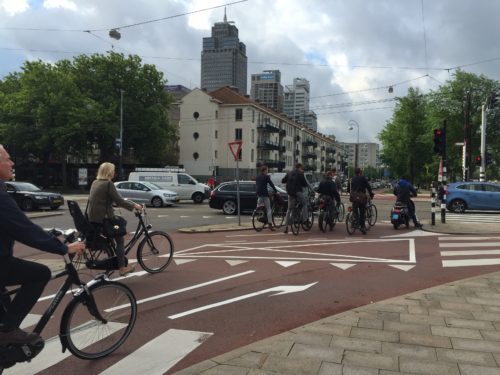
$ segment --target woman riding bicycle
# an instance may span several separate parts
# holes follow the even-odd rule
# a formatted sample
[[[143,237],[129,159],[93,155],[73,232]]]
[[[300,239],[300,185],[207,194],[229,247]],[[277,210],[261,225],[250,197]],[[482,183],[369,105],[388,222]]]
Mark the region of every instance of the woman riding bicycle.
[[[67,253],[72,254],[78,253],[84,250],[84,243],[76,242],[66,245],[61,243],[58,239],[47,233],[40,227],[30,221],[6,191],[6,187],[4,183],[12,178],[12,168],[14,164],[6,150],[0,144],[0,290],[4,290],[6,286],[21,285],[20,289],[3,314],[0,318],[0,345],[7,344],[23,344],[32,343],[40,338],[36,333],[27,333],[18,327],[31,310],[43,291],[51,276],[50,268],[42,264],[13,257],[14,240],[29,246],[44,251],[63,255]]]
[[[99,231],[102,227],[102,224],[105,218],[111,218],[115,216],[112,204],[114,203],[118,206],[131,210],[142,210],[142,206],[134,202],[125,200],[121,197],[112,181],[115,176],[115,166],[111,163],[105,162],[100,165],[96,179],[92,184],[88,202],[88,219]],[[123,276],[134,271],[135,267],[132,265],[125,266],[124,241],[124,236],[118,236],[114,238],[116,243],[116,253],[120,275]]]

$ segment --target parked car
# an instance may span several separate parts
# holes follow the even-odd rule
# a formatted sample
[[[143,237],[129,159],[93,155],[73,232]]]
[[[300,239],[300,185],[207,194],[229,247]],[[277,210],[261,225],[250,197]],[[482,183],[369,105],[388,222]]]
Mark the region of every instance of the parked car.
[[[448,190],[446,200],[446,206],[451,212],[462,213],[468,210],[500,210],[500,185],[488,182],[456,182],[448,185]]]
[[[117,190],[123,198],[129,199],[137,203],[151,205],[154,207],[170,206],[179,201],[179,197],[178,194],[170,190],[164,189],[154,183],[137,181],[124,181],[115,183]]]
[[[48,208],[55,210],[65,203],[63,196],[59,193],[43,191],[35,185],[28,182],[10,181],[6,182],[7,192],[12,196],[23,211],[31,211],[35,209]]]
[[[222,209],[223,213],[227,215],[237,214],[237,184],[235,180],[230,182],[226,182],[219,185],[212,191],[209,200],[209,207],[216,209]],[[239,181],[240,201],[241,212],[246,211],[252,211],[256,208],[257,198],[255,181]],[[276,188],[285,202],[289,201],[285,190],[279,187]]]

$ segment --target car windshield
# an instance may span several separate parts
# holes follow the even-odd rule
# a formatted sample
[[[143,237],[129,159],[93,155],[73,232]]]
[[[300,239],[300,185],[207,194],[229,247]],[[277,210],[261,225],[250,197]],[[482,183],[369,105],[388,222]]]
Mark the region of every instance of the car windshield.
[[[152,190],[162,190],[163,188],[151,182],[142,182],[142,184]]]
[[[34,191],[32,192],[40,191],[41,189],[34,185],[30,183],[18,183],[14,184],[15,188],[22,191]]]

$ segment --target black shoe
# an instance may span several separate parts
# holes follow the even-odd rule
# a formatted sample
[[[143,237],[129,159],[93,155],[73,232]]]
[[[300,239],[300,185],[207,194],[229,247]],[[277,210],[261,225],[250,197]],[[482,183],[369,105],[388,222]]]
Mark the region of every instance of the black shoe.
[[[423,225],[419,223],[415,224],[414,227],[418,229],[422,229]]]
[[[283,233],[287,234],[288,232],[288,227],[286,227]]]
[[[35,333],[28,333],[18,328],[9,331],[3,332],[5,331],[0,331],[0,344],[28,344],[38,340],[40,340],[40,336]]]
[[[362,227],[360,229],[363,234],[367,234],[367,232],[366,228]]]
[[[268,226],[271,231],[275,231],[275,230],[272,224],[270,223],[269,222]]]

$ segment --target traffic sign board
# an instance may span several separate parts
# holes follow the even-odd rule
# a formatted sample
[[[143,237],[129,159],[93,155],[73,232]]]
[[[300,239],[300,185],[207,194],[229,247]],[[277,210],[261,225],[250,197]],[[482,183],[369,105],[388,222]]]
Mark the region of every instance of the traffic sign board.
[[[239,159],[240,149],[241,151],[242,141],[240,140],[236,141],[230,142],[228,144],[231,152],[233,156],[235,161]]]

